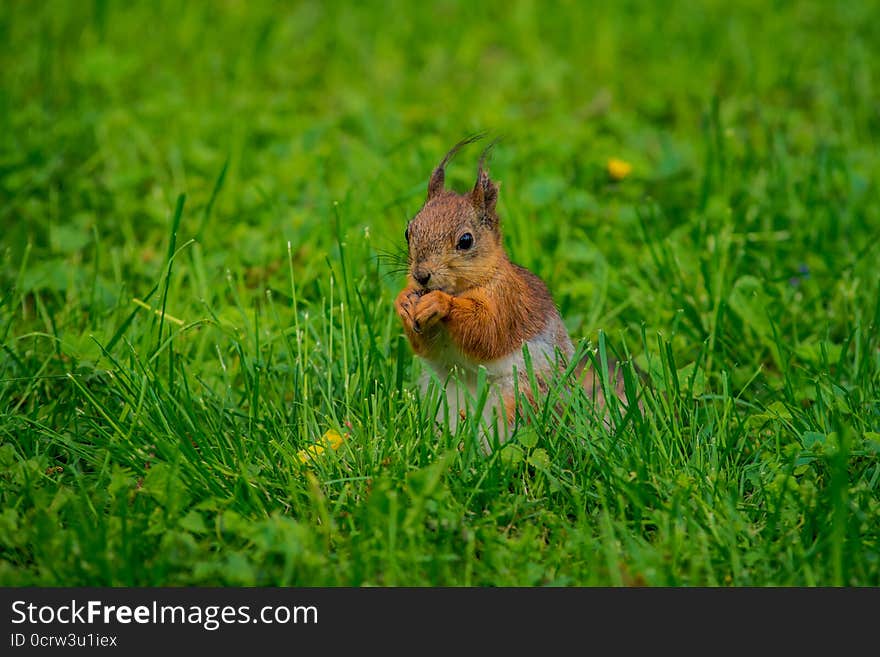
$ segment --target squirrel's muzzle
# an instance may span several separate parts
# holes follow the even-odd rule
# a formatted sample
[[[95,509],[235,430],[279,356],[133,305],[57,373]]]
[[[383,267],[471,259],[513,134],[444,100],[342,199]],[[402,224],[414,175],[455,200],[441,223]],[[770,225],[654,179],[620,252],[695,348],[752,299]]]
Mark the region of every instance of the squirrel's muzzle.
[[[431,273],[425,270],[415,269],[412,274],[414,279],[422,286],[426,286],[429,281],[431,277]]]

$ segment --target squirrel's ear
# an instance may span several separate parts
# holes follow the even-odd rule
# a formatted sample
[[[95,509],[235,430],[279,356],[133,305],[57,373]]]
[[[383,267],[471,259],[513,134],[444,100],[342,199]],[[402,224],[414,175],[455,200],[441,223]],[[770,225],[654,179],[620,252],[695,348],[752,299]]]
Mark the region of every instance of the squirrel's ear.
[[[429,200],[433,198],[443,191],[445,178],[444,163],[433,170],[429,181],[427,199]]]
[[[500,183],[493,182],[490,178],[487,170],[481,165],[478,172],[477,180],[471,195],[474,206],[483,219],[490,220],[495,216],[495,208],[497,201]]]

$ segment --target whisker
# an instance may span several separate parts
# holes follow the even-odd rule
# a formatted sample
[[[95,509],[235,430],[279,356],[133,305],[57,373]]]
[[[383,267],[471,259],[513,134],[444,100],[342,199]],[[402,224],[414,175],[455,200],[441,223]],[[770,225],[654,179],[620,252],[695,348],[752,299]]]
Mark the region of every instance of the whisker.
[[[373,259],[378,262],[384,265],[388,265],[401,268],[408,268],[409,264],[408,261],[404,260],[378,256],[374,256]]]
[[[408,261],[409,256],[407,250],[397,249],[377,249],[376,257],[387,260],[397,261],[401,262]]]

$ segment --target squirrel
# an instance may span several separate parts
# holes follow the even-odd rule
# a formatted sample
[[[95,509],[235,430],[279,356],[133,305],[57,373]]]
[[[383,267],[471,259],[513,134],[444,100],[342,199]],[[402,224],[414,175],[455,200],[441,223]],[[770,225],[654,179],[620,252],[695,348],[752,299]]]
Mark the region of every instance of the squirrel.
[[[408,280],[394,304],[414,353],[428,363],[444,384],[454,422],[466,416],[466,402],[459,397],[460,383],[472,396],[476,391],[478,367],[485,367],[491,393],[482,417],[490,423],[498,419],[502,430],[499,440],[504,440],[515,423],[517,410],[516,391],[521,389],[533,403],[522,348],[527,346],[540,389],[545,390],[551,375],[573,357],[575,348],[546,283],[531,271],[511,261],[503,245],[497,206],[500,184],[490,178],[485,162],[492,145],[481,154],[476,182],[470,193],[460,194],[444,188],[446,166],[462,147],[480,138],[476,136],[458,142],[431,173],[424,205],[409,222],[404,233],[408,246]],[[588,372],[584,384],[601,398],[601,389],[593,372]],[[491,451],[485,433],[481,438],[485,451]]]

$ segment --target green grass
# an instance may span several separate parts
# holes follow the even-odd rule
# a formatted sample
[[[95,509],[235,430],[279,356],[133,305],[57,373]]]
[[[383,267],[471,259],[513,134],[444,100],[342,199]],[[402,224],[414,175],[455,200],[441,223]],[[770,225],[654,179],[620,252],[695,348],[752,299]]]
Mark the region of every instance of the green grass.
[[[0,338],[0,583],[8,585],[880,585],[880,245],[880,116],[877,72],[880,14],[869,2],[681,2],[669,3],[438,3],[434,5],[234,2],[4,3],[0,7]],[[490,167],[502,184],[499,209],[510,255],[546,280],[576,341],[625,358],[628,386],[643,397],[643,411],[616,412],[608,428],[577,398],[561,423],[539,408],[530,427],[488,458],[480,453],[475,427],[434,428],[435,396],[418,391],[419,372],[392,307],[404,277],[393,269],[407,219],[419,209],[431,169],[454,142],[481,129],[501,138]],[[348,436],[343,446],[303,466],[297,454],[332,429]],[[472,185],[478,149],[462,153],[448,171],[453,187]],[[615,184],[606,174],[610,156],[633,163],[633,175]]]

